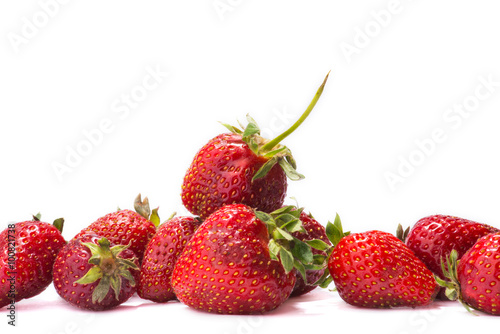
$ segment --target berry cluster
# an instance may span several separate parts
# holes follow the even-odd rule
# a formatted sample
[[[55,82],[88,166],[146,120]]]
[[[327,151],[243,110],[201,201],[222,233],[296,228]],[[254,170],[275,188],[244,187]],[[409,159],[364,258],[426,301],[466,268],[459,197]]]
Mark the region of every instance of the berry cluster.
[[[395,235],[377,230],[355,233],[344,232],[338,215],[324,226],[302,208],[284,204],[288,180],[302,180],[290,149],[280,143],[309,116],[322,93],[327,80],[328,74],[305,112],[290,128],[272,140],[261,137],[258,124],[248,115],[248,125],[239,127],[223,124],[230,132],[216,136],[198,151],[185,175],[181,193],[182,203],[193,216],[172,216],[160,225],[158,209],[150,210],[148,198],[136,197],[134,210],[119,210],[102,216],[67,242],[62,236],[62,219],[57,220],[54,225],[41,222],[39,215],[30,221],[14,224],[0,234],[0,307],[40,294],[52,281],[58,294],[70,304],[80,308],[98,311],[116,307],[137,293],[139,297],[158,303],[178,300],[189,307],[203,311],[225,314],[256,314],[268,312],[278,307],[289,298],[306,294],[319,286],[325,288],[333,282],[341,298],[351,305],[368,308],[416,307],[430,304],[437,298],[458,300],[467,307],[493,314],[500,313],[500,231],[493,227],[457,217],[439,215],[427,216],[405,231],[400,227]]]

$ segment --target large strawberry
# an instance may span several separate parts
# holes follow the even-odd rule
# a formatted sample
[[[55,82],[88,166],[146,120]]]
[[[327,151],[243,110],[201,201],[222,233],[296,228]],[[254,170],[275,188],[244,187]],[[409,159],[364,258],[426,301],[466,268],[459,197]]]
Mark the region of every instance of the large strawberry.
[[[0,308],[12,302],[16,302],[40,294],[52,281],[52,269],[54,261],[59,251],[67,243],[61,234],[64,220],[59,218],[52,224],[41,222],[38,214],[33,220],[10,224],[0,235]]]
[[[86,234],[94,234],[106,238],[111,242],[118,245],[128,245],[130,242],[130,249],[137,255],[140,264],[147,244],[156,232],[156,225],[159,221],[156,209],[151,212],[147,197],[142,201],[140,193],[135,200],[134,205],[136,212],[126,209],[116,211],[101,217],[77,234],[74,239],[78,238]]]
[[[299,120],[286,131],[272,140],[268,140],[260,136],[260,130],[256,123],[251,117],[247,116],[249,123],[244,130],[228,125],[224,125],[232,132],[216,136],[203,146],[195,156],[185,175],[181,195],[183,204],[192,213],[204,219],[217,209],[228,204],[241,203],[265,212],[271,212],[281,207],[286,196],[287,184],[287,176],[293,180],[298,180],[304,177],[296,171],[296,164],[289,149],[279,143],[295,130],[306,118],[310,113],[321,95],[328,76],[328,74],[309,106]]]
[[[129,250],[127,245],[115,245],[102,237],[90,234],[86,234],[69,242],[59,253],[54,264],[54,286],[59,295],[71,305],[81,308],[96,311],[114,308],[129,299],[136,292],[136,282],[139,277],[139,271],[138,262],[133,251]]]
[[[143,259],[138,287],[138,295],[142,298],[151,300],[155,302],[166,302],[176,298],[171,285],[171,278],[175,263],[194,233],[201,223],[200,219],[196,217],[179,216],[168,220],[160,225],[156,233],[148,244]]]
[[[205,220],[188,243],[175,265],[172,277],[172,285],[177,298],[186,305],[203,311],[227,314],[244,314],[263,313],[275,309],[289,297],[295,284],[295,276],[294,267],[304,273],[304,264],[313,263],[313,255],[308,245],[290,235],[294,232],[302,229],[301,223],[297,216],[290,213],[290,209],[280,209],[273,215],[255,211],[249,207],[241,204],[233,204],[222,207]]]
[[[459,260],[463,255],[480,237],[499,230],[488,225],[465,219],[453,216],[445,215],[432,215],[421,219],[412,227],[407,236],[402,238],[406,244],[427,267],[440,278],[445,278],[441,266],[442,260],[449,256],[452,250],[456,250]],[[439,295],[443,299],[444,288]]]
[[[341,298],[349,304],[361,307],[374,308],[385,308],[405,306],[412,307],[427,305],[433,301],[437,292],[437,285],[431,272],[413,253],[404,243],[390,233],[374,230],[368,232],[349,234],[338,241],[332,251],[328,263],[329,271]]]
[[[500,233],[494,233],[481,237],[459,260],[457,251],[453,250],[443,263],[443,268],[445,280],[435,277],[439,284],[445,288],[447,297],[452,300],[458,300],[471,312],[470,308],[476,309],[494,315],[500,315]]]
[[[331,246],[331,243],[328,238],[326,232],[325,227],[318,222],[311,214],[307,214],[301,210],[300,217],[304,230],[303,232],[299,231],[293,233],[292,235],[298,239],[305,242],[313,240],[318,240],[323,241],[327,245]],[[293,297],[302,295],[311,291],[317,287],[315,284],[323,275],[326,269],[324,268],[306,270],[306,280],[304,280],[301,274],[297,271],[295,285],[291,295]],[[327,256],[326,250],[312,249],[313,254],[320,258]]]

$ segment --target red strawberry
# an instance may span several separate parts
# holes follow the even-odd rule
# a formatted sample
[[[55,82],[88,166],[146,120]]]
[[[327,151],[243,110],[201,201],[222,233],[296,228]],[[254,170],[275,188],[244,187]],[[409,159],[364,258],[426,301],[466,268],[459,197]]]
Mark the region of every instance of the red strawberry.
[[[142,264],[137,294],[142,298],[151,300],[155,302],[166,302],[176,298],[171,285],[171,278],[175,263],[183,250],[185,246],[201,223],[200,218],[182,216],[184,217],[175,217],[160,225],[157,232],[148,244]]]
[[[287,187],[287,176],[293,180],[298,180],[304,177],[295,171],[296,165],[289,149],[279,143],[300,125],[310,113],[321,95],[328,76],[327,76],[307,109],[298,121],[282,134],[270,141],[261,137],[259,128],[256,123],[251,117],[247,116],[249,123],[244,131],[229,125],[225,125],[232,133],[218,135],[203,146],[195,156],[185,175],[181,195],[183,204],[192,213],[204,219],[217,209],[227,204],[241,203],[265,212],[270,212],[281,207],[285,198]]]
[[[106,238],[111,242],[118,245],[128,245],[130,242],[130,249],[137,255],[140,264],[146,247],[149,241],[156,232],[156,226],[151,220],[156,222],[160,219],[157,216],[157,209],[150,215],[149,203],[147,197],[142,202],[140,193],[135,200],[135,208],[137,212],[125,209],[110,213],[104,216],[99,218],[94,222],[77,234],[74,239],[78,238],[86,234],[94,234]]]
[[[440,285],[446,288],[446,294],[450,300],[459,300],[470,312],[472,308],[494,315],[500,315],[500,233],[493,233],[482,237],[463,255],[458,262],[458,252],[453,250],[447,259],[446,265],[443,263],[444,276],[450,281],[441,280],[438,276],[436,279]]]
[[[463,255],[480,237],[499,230],[488,225],[457,217],[444,215],[433,215],[421,219],[415,224],[404,239],[406,244],[425,265],[434,273],[443,279],[444,277],[441,267],[441,261],[447,257],[454,248],[457,251],[459,260]],[[442,300],[443,293],[439,293]]]
[[[295,218],[286,222],[274,219],[271,215],[255,211],[241,203],[222,207],[205,220],[188,243],[175,265],[172,277],[172,285],[177,298],[186,305],[203,311],[227,314],[244,314],[263,313],[274,309],[283,303],[290,295],[295,283],[294,267],[303,269],[303,265],[297,263],[310,256],[312,262],[312,251],[303,249],[306,244],[292,237],[291,233],[301,228],[300,220]],[[282,213],[288,217],[288,213]],[[292,249],[291,243],[295,244]]]
[[[69,242],[59,253],[54,264],[54,286],[59,295],[68,302],[77,307],[97,311],[113,308],[128,300],[136,291],[135,283],[139,276],[138,262],[133,252],[127,246],[110,243],[107,239],[96,235],[87,234]]]
[[[40,216],[38,215],[33,217],[33,221],[26,221],[9,225],[0,235],[0,307],[6,306],[13,301],[19,301],[23,299],[32,297],[42,292],[52,281],[52,267],[57,254],[66,243],[61,233],[64,220],[60,219],[56,220],[53,225],[40,221]]]
[[[334,248],[330,256],[328,264],[329,271],[341,298],[351,305],[370,308],[384,308],[404,306],[413,307],[427,305],[432,302],[437,292],[436,283],[432,274],[404,243],[391,234],[380,231],[369,231],[367,232],[351,234],[342,238]]]
[[[331,244],[327,237],[325,227],[315,220],[313,216],[302,211],[300,215],[300,219],[305,230],[304,232],[294,232],[293,236],[302,241],[320,240],[330,246]],[[303,279],[301,274],[297,272],[295,285],[293,290],[291,296],[299,296],[309,292],[316,288],[318,286],[313,284],[319,280],[323,275],[326,269],[325,267],[320,269],[312,269],[306,270],[306,274],[307,284]],[[327,252],[316,249],[312,249],[313,254],[321,256],[327,256]]]

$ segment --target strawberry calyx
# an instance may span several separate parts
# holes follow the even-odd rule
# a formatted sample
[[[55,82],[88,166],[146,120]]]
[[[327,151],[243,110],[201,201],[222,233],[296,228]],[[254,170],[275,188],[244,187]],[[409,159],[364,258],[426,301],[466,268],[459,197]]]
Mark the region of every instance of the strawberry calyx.
[[[56,218],[52,224],[60,233],[62,233],[64,224],[64,218],[58,218],[57,220]],[[40,222],[41,218],[41,213],[37,213],[36,215],[32,215],[33,221],[35,221]]]
[[[297,166],[290,149],[280,143],[300,126],[310,114],[322,94],[330,72],[329,71],[324,80],[307,108],[298,120],[284,132],[271,140],[266,139],[260,136],[260,129],[255,120],[249,115],[246,116],[248,124],[244,126],[240,123],[240,128],[228,124],[220,123],[233,133],[240,135],[242,139],[257,156],[262,156],[268,159],[254,175],[251,181],[264,177],[278,163],[289,179],[294,181],[303,179],[304,176],[296,171]]]
[[[329,258],[335,246],[339,243],[341,239],[350,234],[350,231],[344,233],[340,217],[337,213],[333,223],[329,221],[328,222],[325,229],[328,240],[331,242],[331,246],[325,243],[326,247],[323,249],[326,253],[325,260],[325,268]],[[329,270],[325,270],[323,275],[313,284],[322,288],[326,288],[332,283],[333,279],[330,274]]]
[[[326,266],[327,257],[313,253],[311,248],[323,250],[330,246],[318,239],[306,241],[302,241],[292,235],[295,232],[305,232],[304,228],[300,219],[300,215],[303,209],[295,206],[285,206],[271,213],[254,210],[254,212],[257,218],[266,224],[269,234],[269,241],[268,246],[271,259],[280,261],[287,275],[291,270],[296,269],[306,281],[306,270],[319,270]]]
[[[136,198],[135,197],[134,203],[134,207],[135,211],[143,217],[149,220],[157,227],[160,225],[160,218],[158,214],[159,206],[155,209],[151,210],[150,207],[148,198],[146,197],[142,200],[140,192]]]
[[[405,230],[401,224],[398,224],[396,231],[396,236],[400,241],[405,242],[406,239],[410,231],[410,227],[408,226]]]
[[[123,279],[128,280],[131,286],[135,286],[136,282],[130,270],[139,270],[139,268],[134,262],[135,258],[129,259],[125,259],[118,256],[123,250],[127,249],[130,245],[117,245],[110,248],[110,243],[106,237],[99,239],[97,244],[91,242],[81,243],[91,251],[91,256],[87,262],[93,265],[89,271],[81,278],[74,283],[81,284],[90,284],[100,280],[92,294],[92,302],[96,303],[102,302],[108,293],[111,287],[116,298],[118,301]]]
[[[477,315],[467,303],[463,299],[461,291],[461,286],[458,277],[457,269],[459,261],[458,258],[458,253],[456,250],[452,250],[449,255],[445,259],[441,261],[441,265],[442,271],[446,279],[443,279],[438,276],[434,274],[434,277],[438,285],[445,288],[445,294],[448,299],[454,301],[459,301],[465,308],[468,312]]]

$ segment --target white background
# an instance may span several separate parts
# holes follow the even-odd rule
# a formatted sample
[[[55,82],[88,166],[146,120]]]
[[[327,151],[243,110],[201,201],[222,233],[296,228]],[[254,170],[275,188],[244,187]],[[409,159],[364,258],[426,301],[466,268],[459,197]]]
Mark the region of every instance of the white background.
[[[63,235],[68,239],[102,215],[119,208],[132,208],[132,200],[139,192],[148,196],[153,206],[160,206],[160,215],[166,219],[173,211],[187,215],[179,196],[184,173],[199,148],[224,129],[217,121],[235,124],[250,112],[266,134],[275,135],[293,123],[307,106],[329,69],[331,74],[322,97],[305,124],[284,142],[293,152],[305,180],[289,184],[288,196],[293,196],[324,225],[339,213],[346,229],[357,232],[375,228],[393,233],[398,223],[409,226],[422,217],[435,213],[452,214],[500,227],[498,208],[500,183],[499,170],[500,55],[498,5],[497,1],[287,1],[206,0],[202,1],[25,1],[0,3],[0,216],[2,223],[25,220],[40,211],[47,222],[62,216],[67,220]],[[421,310],[359,310],[344,304],[335,292],[321,291],[290,301],[275,312],[262,317],[226,317],[195,312],[178,303],[158,305],[135,298],[116,310],[95,314],[70,308],[50,288],[38,297],[18,303],[18,332],[61,333],[84,333],[104,326],[150,332],[160,323],[165,332],[180,323],[212,333],[267,333],[273,330],[326,329],[351,321],[357,328],[378,333],[437,333],[450,326],[465,330],[491,326],[492,316],[471,317],[455,303],[438,303]],[[0,325],[2,333],[8,327],[4,309]],[[389,172],[396,180],[392,187],[386,178]],[[157,71],[157,82],[148,73]],[[428,141],[438,132],[438,141]],[[81,152],[80,160],[70,155]],[[93,133],[93,143],[86,137]]]

